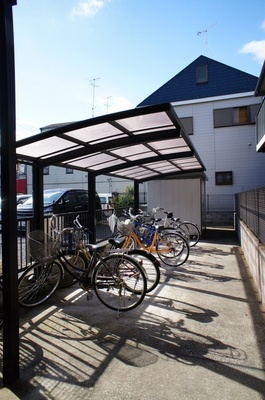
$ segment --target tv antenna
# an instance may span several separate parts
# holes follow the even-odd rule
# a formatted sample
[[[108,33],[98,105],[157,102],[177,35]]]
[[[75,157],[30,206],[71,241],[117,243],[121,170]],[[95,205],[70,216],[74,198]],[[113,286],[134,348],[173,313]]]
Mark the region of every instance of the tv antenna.
[[[108,115],[109,103],[109,99],[113,96],[107,96],[106,98],[105,96],[106,102],[104,105],[105,105],[107,109],[107,113]]]
[[[215,23],[210,26],[201,31],[198,31],[197,34],[199,37],[201,34],[205,34],[205,40],[206,54],[207,56],[208,48],[208,30],[217,24],[218,23]]]
[[[92,117],[94,117],[94,110],[95,94],[95,87],[98,87],[95,82],[97,82],[95,81],[101,79],[99,78],[94,78],[90,80],[90,85],[94,86],[93,87],[93,94],[92,109]]]

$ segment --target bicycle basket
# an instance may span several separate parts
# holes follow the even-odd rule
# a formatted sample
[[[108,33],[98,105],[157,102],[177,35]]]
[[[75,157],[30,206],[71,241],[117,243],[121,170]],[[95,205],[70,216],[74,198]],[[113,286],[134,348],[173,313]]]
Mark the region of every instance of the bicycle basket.
[[[117,230],[119,233],[120,234],[124,236],[130,235],[133,230],[134,225],[133,223],[129,221],[130,222],[124,221],[119,221],[118,219],[117,224]]]
[[[42,264],[51,262],[57,257],[59,248],[60,248],[60,243],[44,232],[39,230],[28,233],[29,245],[29,253],[32,258]]]
[[[63,249],[66,250],[75,250],[80,240],[85,239],[84,230],[82,229],[77,228],[73,228],[70,232],[67,231],[63,233],[62,237],[62,241],[61,244]]]

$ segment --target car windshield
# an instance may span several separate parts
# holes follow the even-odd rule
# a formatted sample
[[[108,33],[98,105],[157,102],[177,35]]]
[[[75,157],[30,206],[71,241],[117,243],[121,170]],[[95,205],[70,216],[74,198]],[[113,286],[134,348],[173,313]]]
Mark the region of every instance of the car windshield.
[[[57,190],[53,191],[44,192],[44,196],[43,198],[44,202],[44,206],[47,206],[52,204],[56,201],[62,196],[63,192],[64,191],[59,191]],[[32,205],[33,203],[33,197],[28,198],[23,204],[24,205]]]

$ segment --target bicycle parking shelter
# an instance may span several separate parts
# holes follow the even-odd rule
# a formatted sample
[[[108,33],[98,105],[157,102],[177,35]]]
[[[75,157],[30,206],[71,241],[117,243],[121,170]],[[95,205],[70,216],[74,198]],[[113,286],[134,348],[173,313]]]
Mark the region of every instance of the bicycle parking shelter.
[[[96,176],[101,174],[114,176],[134,181],[135,202],[134,209],[139,210],[139,186],[142,182],[158,179],[178,177],[197,174],[203,178],[205,168],[190,140],[183,128],[173,108],[169,103],[159,105],[143,107],[89,119],[61,126],[16,142],[16,162],[31,164],[33,171],[33,188],[34,198],[33,219],[34,229],[43,229],[44,220],[43,211],[43,168],[52,165],[86,171],[88,176],[88,193],[94,193],[96,189]],[[95,242],[96,222],[95,216],[96,212],[95,196],[90,196],[88,207],[88,228],[92,232],[91,243]]]
[[[170,177],[178,177],[187,174],[204,174],[205,168],[171,105],[167,104],[139,108],[85,120],[62,126],[19,141],[15,143],[15,86],[12,6],[16,5],[16,0],[2,0],[1,5],[1,24],[0,37],[2,60],[0,70],[1,101],[0,105],[1,151],[1,168],[4,172],[1,177],[2,196],[4,200],[2,207],[2,237],[3,249],[2,256],[4,279],[3,291],[4,295],[3,315],[4,319],[3,338],[3,380],[5,384],[12,384],[19,376],[19,324],[17,282],[16,219],[16,176],[15,165],[17,161],[33,165],[33,175],[34,207],[33,214],[36,228],[41,229],[43,225],[43,167],[54,165],[87,171],[88,175],[88,188],[91,194],[95,192],[95,177],[100,174],[110,175],[133,180],[135,191],[135,209],[138,209],[139,184],[145,181]],[[95,201],[89,201],[90,229],[95,233]]]
[[[148,106],[106,115],[64,125],[58,127],[16,142],[17,154],[17,162],[30,164],[33,169],[34,219],[35,229],[43,229],[43,169],[51,165],[80,170],[87,172],[89,193],[94,193],[96,189],[96,176],[101,174],[114,176],[134,181],[135,201],[134,207],[137,211],[139,207],[139,184],[145,181],[170,177],[175,177],[185,174],[203,173],[205,168],[183,128],[172,106],[168,103],[152,106]],[[91,241],[94,242],[96,225],[95,216],[96,207],[94,197],[90,196],[88,208],[89,214],[89,228],[92,233]]]

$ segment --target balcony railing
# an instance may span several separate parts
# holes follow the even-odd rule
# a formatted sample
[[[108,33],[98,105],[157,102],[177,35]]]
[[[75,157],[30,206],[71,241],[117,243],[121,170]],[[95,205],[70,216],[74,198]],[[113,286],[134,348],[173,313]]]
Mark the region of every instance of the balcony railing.
[[[256,127],[257,145],[257,151],[265,151],[265,97],[257,114],[256,119]]]

